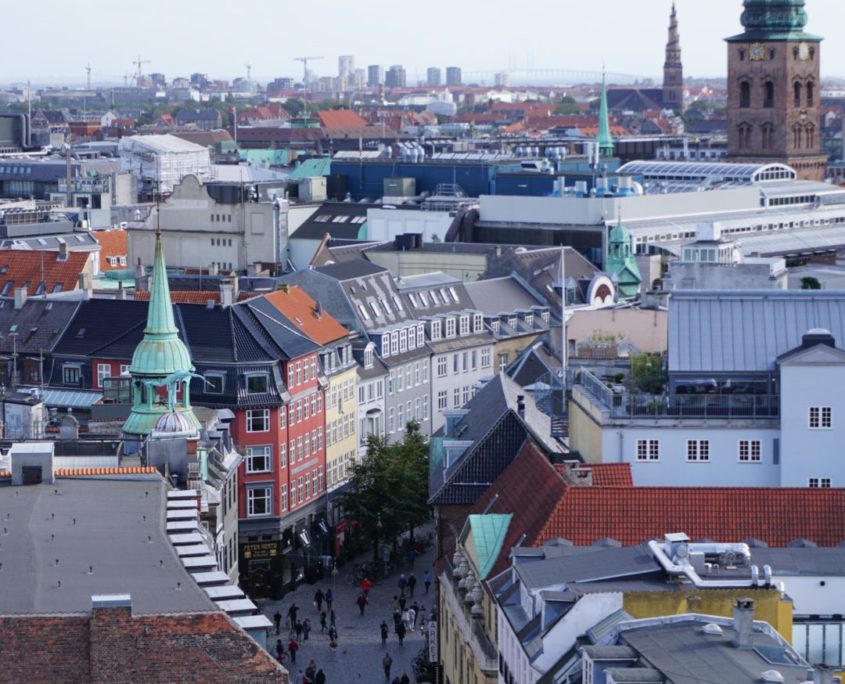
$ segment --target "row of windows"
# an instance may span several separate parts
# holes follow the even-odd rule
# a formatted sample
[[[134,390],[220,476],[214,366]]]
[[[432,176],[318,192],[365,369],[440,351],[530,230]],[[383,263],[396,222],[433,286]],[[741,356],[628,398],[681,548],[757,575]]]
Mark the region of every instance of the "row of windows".
[[[448,339],[456,336],[456,333],[462,336],[481,333],[484,329],[483,324],[483,315],[475,312],[472,316],[472,329],[470,326],[470,314],[462,314],[458,316],[449,316],[442,318],[437,318],[430,321],[430,336],[432,341],[439,341],[443,335]],[[445,334],[442,325],[445,320]]]
[[[279,448],[279,464],[281,469],[288,465],[288,456],[290,456],[290,464],[305,460],[313,454],[319,454],[323,449],[323,428],[316,429],[290,440],[288,444],[282,443]],[[247,446],[245,456],[245,470],[247,474],[265,473],[273,471],[273,447],[269,445]]]
[[[365,385],[363,384],[359,385],[358,390],[358,400],[360,405],[383,397],[383,385],[381,381],[376,382],[372,382]]]
[[[327,424],[326,428],[327,442],[327,446],[331,446],[353,435],[354,429],[354,422],[355,418],[354,414],[346,414]]]
[[[289,425],[293,425],[318,415],[322,412],[322,394],[318,392],[300,400],[291,401],[287,409],[280,410],[281,422],[280,426],[283,430],[286,427],[285,422],[285,414],[289,414]]]
[[[288,485],[281,485],[279,495],[279,504],[280,512],[288,511],[288,507],[292,508],[323,492],[324,485],[323,470],[321,466],[313,471],[293,480],[288,493]],[[265,516],[273,514],[272,486],[255,486],[247,488],[247,517],[253,517]],[[288,503],[288,494],[290,494],[290,500]]]
[[[812,81],[808,81],[805,85],[797,81],[793,85],[793,106],[799,109],[803,105],[807,107],[814,107],[815,93],[815,85]],[[763,85],[761,92],[761,103],[764,108],[773,108],[775,105],[775,87],[773,81],[766,81]],[[752,91],[751,82],[744,80],[739,83],[739,89],[740,108],[748,108],[752,106]]]
[[[686,441],[686,460],[690,462],[710,462],[710,440],[704,439],[692,439]],[[738,440],[737,459],[741,462],[762,462],[762,447],[761,440],[746,440]],[[636,441],[636,460],[641,462],[660,461],[660,441],[656,439],[641,439]]]
[[[218,223],[223,222],[232,223],[232,214],[210,214],[210,221],[213,223]]]
[[[492,350],[489,348],[484,348],[479,354],[478,350],[465,351],[452,354],[451,361],[451,368],[452,374],[462,373],[478,369],[480,360],[480,368],[485,369],[490,368],[492,363]],[[437,376],[440,378],[446,377],[450,366],[447,356],[443,356],[437,359]]]
[[[400,403],[395,407],[388,407],[387,433],[392,434],[395,432],[403,432],[407,423],[413,420],[421,423],[429,420],[429,400],[428,395],[424,395],[422,398],[418,397],[413,401],[407,401],[404,405]]]
[[[327,465],[327,486],[331,487],[348,479],[351,474],[351,470],[355,460],[355,451],[347,451],[336,458],[331,460]]]
[[[380,297],[373,299],[366,303],[358,304],[358,310],[364,320],[371,321],[370,311],[375,319],[384,318],[388,316],[392,316],[400,317],[404,309],[401,299],[396,295],[391,295],[393,305],[397,311],[395,315],[388,300],[384,297]]]
[[[386,358],[408,352],[424,346],[424,328],[422,324],[405,328],[387,333],[381,334],[381,355]]]
[[[327,408],[332,409],[342,404],[340,403],[351,401],[354,397],[354,387],[356,382],[354,378],[350,378],[341,382],[332,382],[328,393],[327,404]]]
[[[232,247],[232,238],[211,238],[211,245],[213,246]]]
[[[758,224],[751,226],[723,227],[722,235],[797,229],[841,224],[845,223],[845,215],[827,218],[808,220],[800,220],[776,223]],[[645,235],[634,238],[635,245],[639,246],[649,243],[672,241],[680,239],[693,239],[697,236],[693,230],[687,232]],[[782,203],[805,203],[806,196],[799,196],[796,200]]]
[[[422,290],[410,293],[409,297],[413,306],[418,309],[423,308],[428,308],[429,305],[436,306],[448,305],[455,303],[459,303],[459,298],[455,288],[451,287],[442,287],[438,289]]]
[[[389,371],[387,382],[387,392],[389,396],[395,393],[400,393],[407,389],[427,383],[429,379],[429,364],[428,359],[423,359],[396,369]]]
[[[814,406],[809,408],[808,413],[808,425],[810,429],[832,429],[832,408],[828,406]]]
[[[63,380],[68,384],[78,384],[80,377],[81,367],[77,365],[67,365],[63,367]],[[97,386],[102,387],[105,379],[111,377],[111,364],[97,364]],[[130,366],[127,364],[120,364],[120,376],[128,375]]]
[[[108,262],[111,267],[122,266],[127,266],[127,256],[111,256],[107,258]]]
[[[311,380],[316,380],[318,376],[317,361],[315,357],[303,361],[291,362],[288,363],[288,387],[298,386]]]

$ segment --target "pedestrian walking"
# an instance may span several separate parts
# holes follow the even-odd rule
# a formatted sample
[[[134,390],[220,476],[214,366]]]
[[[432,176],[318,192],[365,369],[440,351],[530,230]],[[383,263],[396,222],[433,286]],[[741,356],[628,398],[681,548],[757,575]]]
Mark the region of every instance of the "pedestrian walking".
[[[334,628],[336,625],[336,615],[334,609],[331,609],[329,623],[331,628]]]
[[[404,641],[406,634],[406,629],[404,624],[400,621],[396,628],[396,633],[399,641],[399,645],[403,647]]]
[[[408,576],[407,584],[409,592],[409,596],[413,596],[415,588],[417,581],[416,577],[414,573],[410,573],[409,578]]]
[[[321,612],[322,608],[322,604],[325,597],[325,595],[320,587],[315,591],[314,600],[318,612]]]
[[[273,620],[275,627],[275,633],[278,635],[280,632],[280,625],[282,616],[278,609],[277,609],[273,616]]]
[[[393,609],[395,610],[399,609],[399,599],[398,595],[394,595],[393,600]]]
[[[400,597],[404,597],[406,585],[407,585],[407,581],[404,573],[401,573],[398,582],[398,587],[400,591]]]
[[[407,554],[408,566],[413,567],[417,556],[417,552],[413,545],[408,548]]]
[[[382,644],[383,647],[386,647],[387,639],[389,633],[387,623],[383,620],[380,626],[380,632]]]
[[[301,641],[303,633],[303,625],[301,621],[297,620],[294,629],[296,636],[297,640]]]
[[[361,590],[367,597],[369,592],[372,587],[372,582],[366,576],[361,583]]]
[[[412,632],[416,626],[416,610],[412,607],[408,609],[408,618],[407,629]]]
[[[294,602],[289,608],[287,614],[289,620],[290,630],[294,630],[297,620],[298,607]]]
[[[332,607],[333,600],[334,596],[331,588],[326,591],[325,596],[326,605],[328,610],[331,611]]]
[[[425,607],[421,606],[417,614],[417,621],[419,624],[419,628],[421,633],[425,630]]]
[[[401,620],[401,613],[397,606],[397,608],[393,611],[393,616],[394,628],[396,628],[400,622]]]
[[[292,664],[296,662],[296,653],[299,648],[299,645],[296,639],[292,637],[288,645],[288,650],[290,654],[290,660]]]
[[[409,626],[409,611],[410,610],[406,609],[402,611],[401,616],[401,621],[405,628],[407,630]]]
[[[399,606],[400,610],[404,611],[406,606],[407,600],[405,596],[401,595],[399,598]]]
[[[382,660],[382,664],[385,676],[385,680],[389,682],[390,676],[390,672],[393,660],[389,653],[385,653],[385,654]]]
[[[326,612],[322,611],[320,614],[320,633],[322,634],[326,632],[327,626],[327,619]]]
[[[360,614],[362,617],[364,616],[365,608],[368,602],[366,597],[362,591],[357,597],[356,602],[359,608]]]
[[[314,679],[316,676],[316,661],[311,658],[305,671],[305,678],[308,683],[313,684]]]
[[[277,660],[281,662],[284,654],[284,648],[281,639],[277,639],[275,647]]]
[[[400,679],[400,684],[410,684],[410,680],[407,674],[408,673],[403,673],[402,677]]]
[[[309,617],[305,619],[302,623],[303,633],[303,640],[305,641],[309,640],[309,635],[312,628]]]
[[[336,643],[338,639],[338,636],[337,631],[334,625],[332,625],[329,629],[328,635],[330,640],[330,642],[334,642]]]
[[[319,669],[316,674],[315,679],[315,684],[326,684],[326,676],[322,669]]]
[[[425,593],[427,594],[429,590],[431,583],[431,579],[429,570],[425,570],[423,578],[423,580],[425,588]]]

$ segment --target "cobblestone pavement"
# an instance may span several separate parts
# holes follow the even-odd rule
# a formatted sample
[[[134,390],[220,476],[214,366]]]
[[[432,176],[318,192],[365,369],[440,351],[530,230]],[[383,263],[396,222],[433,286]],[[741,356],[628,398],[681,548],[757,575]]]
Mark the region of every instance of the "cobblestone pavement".
[[[392,657],[391,679],[406,672],[411,682],[415,681],[411,662],[425,645],[424,633],[419,622],[416,630],[408,633],[401,648],[393,629],[393,596],[399,594],[398,583],[401,572],[415,574],[417,583],[414,594],[407,602],[408,607],[415,599],[425,610],[426,619],[430,615],[434,598],[434,586],[426,594],[422,579],[424,571],[428,569],[433,580],[433,549],[429,549],[416,560],[413,568],[405,566],[395,570],[382,582],[374,584],[369,594],[369,603],[362,618],[356,603],[359,586],[349,580],[353,572],[354,562],[347,563],[334,579],[330,577],[314,584],[304,584],[278,601],[267,601],[261,604],[261,610],[271,621],[277,608],[282,615],[281,634],[277,637],[272,629],[268,639],[268,650],[274,654],[276,639],[280,638],[287,651],[289,636],[286,619],[289,608],[293,602],[299,607],[299,620],[310,619],[312,630],[308,641],[301,640],[296,663],[285,665],[291,673],[291,684],[301,684],[303,672],[312,658],[325,673],[327,684],[377,684],[385,681],[382,663],[385,651],[381,644],[380,625],[383,620],[389,625],[389,635],[386,649]],[[320,616],[314,604],[314,594],[319,586],[324,592],[333,587],[338,645],[335,654],[331,651],[327,634],[320,634]],[[359,557],[356,561],[364,561],[370,558]]]

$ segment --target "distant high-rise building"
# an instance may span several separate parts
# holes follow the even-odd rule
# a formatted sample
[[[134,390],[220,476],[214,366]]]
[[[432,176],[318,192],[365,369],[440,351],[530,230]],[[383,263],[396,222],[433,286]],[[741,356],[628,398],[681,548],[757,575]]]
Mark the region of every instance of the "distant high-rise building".
[[[504,88],[508,87],[509,82],[509,78],[507,72],[497,72],[494,76],[495,87]]]
[[[387,88],[402,88],[406,87],[406,73],[404,67],[401,65],[392,65],[385,74],[385,84]]]
[[[191,86],[198,89],[202,89],[206,87],[209,83],[207,74],[201,73],[193,73],[190,77],[190,82]]]
[[[440,68],[434,67],[429,67],[427,70],[427,86],[432,87],[437,87],[441,85],[441,72]]]
[[[341,88],[345,88],[348,84],[354,69],[354,56],[350,55],[341,55],[338,59],[338,75],[341,86]]]
[[[674,110],[681,113],[684,108],[684,96],[683,67],[681,57],[681,50],[676,9],[673,2],[671,13],[664,68],[662,105],[666,108]]]
[[[371,88],[376,88],[384,83],[384,71],[382,65],[369,65],[367,71],[367,86]]]
[[[451,66],[446,68],[446,86],[457,86],[462,85],[462,75],[460,67]]]
[[[765,163],[780,162],[793,166],[801,179],[823,181],[827,157],[821,148],[820,79],[820,51],[822,38],[805,32],[807,17],[804,7],[806,0],[745,0],[741,21],[746,31],[728,39],[728,159],[737,162]]]
[[[272,90],[276,91],[281,90],[294,89],[295,79],[291,77],[278,77],[267,84],[267,90]]]
[[[153,86],[158,88],[162,88],[166,87],[166,79],[165,74],[159,73],[150,73],[150,79]]]
[[[360,89],[364,87],[366,80],[366,71],[361,68],[355,68],[350,76],[349,85],[350,87],[356,89]]]

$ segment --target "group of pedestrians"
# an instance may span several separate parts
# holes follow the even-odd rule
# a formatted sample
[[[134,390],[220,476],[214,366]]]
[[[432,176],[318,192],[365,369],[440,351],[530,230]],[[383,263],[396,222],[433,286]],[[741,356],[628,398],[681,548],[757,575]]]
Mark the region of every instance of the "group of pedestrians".
[[[308,642],[312,628],[310,618],[299,619],[299,607],[294,601],[288,609],[286,617],[286,622],[289,629],[287,651],[280,636],[283,616],[277,609],[273,616],[275,631],[277,637],[275,646],[276,658],[283,664],[295,665],[297,661],[297,654],[303,642]],[[336,619],[335,612],[332,606],[333,600],[333,594],[331,589],[324,593],[318,588],[314,598],[314,603],[320,614],[320,634],[328,632],[331,648],[336,650],[337,642]],[[300,670],[297,679],[291,681],[296,684],[326,684],[326,675],[322,669],[318,669],[315,660],[311,659],[304,671]],[[329,615],[323,609],[323,602],[325,602]]]

